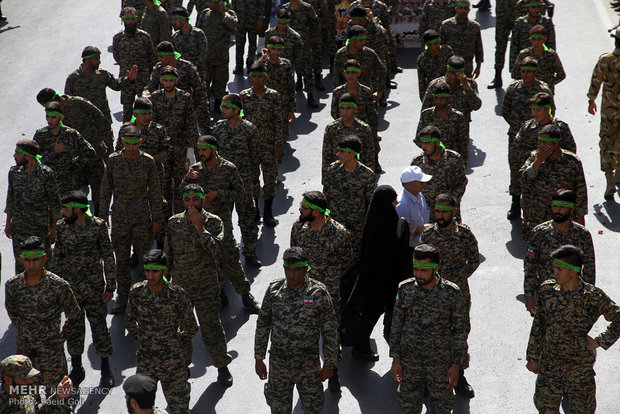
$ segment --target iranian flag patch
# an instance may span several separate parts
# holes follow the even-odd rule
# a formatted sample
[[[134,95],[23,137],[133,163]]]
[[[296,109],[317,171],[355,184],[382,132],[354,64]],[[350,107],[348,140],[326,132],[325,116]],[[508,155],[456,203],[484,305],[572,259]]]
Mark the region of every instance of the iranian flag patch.
[[[304,297],[304,305],[313,305],[313,297]]]
[[[533,255],[534,253],[534,248],[530,246],[528,246],[527,250],[527,254],[529,255]]]

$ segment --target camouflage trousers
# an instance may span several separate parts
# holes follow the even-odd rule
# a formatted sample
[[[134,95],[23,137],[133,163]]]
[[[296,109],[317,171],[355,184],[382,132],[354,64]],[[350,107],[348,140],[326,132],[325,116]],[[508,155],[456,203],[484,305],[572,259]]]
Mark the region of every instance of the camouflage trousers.
[[[219,273],[220,289],[224,288],[224,273],[228,277],[236,292],[241,295],[245,294],[250,292],[250,285],[248,280],[241,265],[239,247],[234,237],[232,230],[232,220],[229,214],[226,218],[223,214],[220,218],[223,220],[224,228],[224,235],[222,244],[220,265],[223,271]]]
[[[100,191],[105,167],[104,166],[103,158],[105,155],[105,149],[103,149],[102,158],[99,158],[91,162],[77,173],[78,177],[78,182],[80,186],[87,185],[90,189],[92,200],[97,210],[100,203]],[[99,148],[98,150],[98,156],[99,154]]]
[[[558,363],[551,363],[547,364],[543,361],[537,378],[535,391],[533,399],[535,405],[539,412],[545,414],[558,413],[559,407],[563,396],[567,396],[570,401],[571,413],[587,414],[595,412],[596,406],[595,392],[596,388],[595,381],[595,373],[591,364],[573,364],[569,365]]]
[[[143,72],[139,72],[136,80],[136,84],[129,84],[125,87],[121,88],[120,101],[123,106],[123,123],[130,121],[133,115],[133,104],[137,93],[140,97],[148,83],[150,78],[150,73]],[[126,75],[122,73],[118,75],[121,77]]]
[[[243,247],[242,249],[244,256],[248,256],[256,255],[256,247],[258,236],[258,229],[254,221],[256,210],[253,197],[254,192],[253,183],[258,179],[251,175],[247,175],[245,174],[241,176],[245,191],[241,196],[239,200],[235,200],[235,208],[239,218],[238,222],[241,232],[243,243]]]
[[[418,414],[422,412],[422,408],[424,400],[424,390],[426,385],[428,390],[431,407],[430,412],[434,414],[451,414],[454,404],[454,394],[452,389],[446,389],[446,375],[450,366],[450,358],[443,359],[437,358],[431,361],[410,360],[405,357],[401,357],[402,371],[402,379],[398,388],[399,400],[402,411],[407,414],[412,413]]]
[[[170,357],[170,353],[164,357],[142,355],[138,350],[138,361],[136,373],[149,376],[156,381],[160,381],[171,414],[189,414],[189,407],[190,395],[187,383],[187,375],[185,361],[183,358]]]
[[[19,274],[25,270],[20,258],[22,243],[28,238],[32,236],[38,236],[45,244],[45,250],[48,256],[48,261],[52,256],[51,244],[48,237],[49,230],[45,229],[39,229],[34,231],[24,228],[22,229],[20,224],[13,219],[11,225],[12,233],[12,237],[11,239],[15,261],[15,274]]]
[[[505,63],[505,58],[508,41],[514,22],[516,18],[512,11],[506,11],[505,13],[497,16],[496,20],[495,39],[496,43],[495,52],[495,63],[494,68],[497,70],[502,70]],[[509,67],[511,67],[514,62],[509,62]]]
[[[226,89],[229,78],[228,58],[226,61],[221,61],[217,62],[209,60],[207,64],[207,70],[205,80],[206,87],[208,91],[211,87],[213,91],[213,96],[217,99],[221,100],[226,93]]]
[[[600,139],[599,143],[600,151],[600,156],[601,170],[608,174],[613,174],[615,171],[620,169],[620,120],[612,120],[607,118],[616,116],[618,109],[611,107],[604,107],[601,103],[601,112]],[[608,111],[613,111],[613,114],[610,114],[603,117],[603,113]]]
[[[521,195],[522,192],[521,177],[519,173],[520,168],[522,167],[526,160],[519,156],[517,151],[513,142],[514,135],[510,136],[509,133],[508,162],[510,171],[510,175],[509,194],[513,196]]]
[[[168,209],[175,212],[175,214],[184,211],[184,206],[182,200],[181,189],[178,188],[188,170],[187,150],[187,146],[175,144],[172,147],[171,155],[166,165],[165,181],[164,188],[165,192],[163,193],[164,197],[168,202]],[[171,205],[173,199],[174,201],[174,207]]]
[[[111,239],[116,258],[117,274],[117,292],[119,296],[127,298],[132,282],[130,270],[130,258],[132,245],[138,260],[137,270],[140,280],[144,279],[143,266],[143,255],[151,249],[153,245],[153,240],[152,226],[149,218],[143,218],[132,216],[133,212],[112,209],[112,215]]]
[[[387,49],[389,62],[385,62],[388,72],[391,70],[393,71],[398,65],[396,53],[397,45],[391,27],[385,27],[388,39],[388,47]]]
[[[266,199],[273,199],[275,195],[276,183],[278,172],[278,164],[274,153],[275,151],[275,146],[270,144],[261,144],[259,151],[259,155],[260,167],[262,171],[264,185],[263,186],[263,197]],[[258,173],[253,184],[254,188],[254,192],[253,195],[254,199],[259,199],[261,186]]]
[[[111,127],[111,123],[110,125],[105,124],[100,131],[100,135],[106,147],[105,151],[106,155],[110,155],[114,150],[114,134]],[[104,157],[104,162],[107,162],[107,157],[108,156]]]
[[[303,78],[304,92],[311,94],[313,94],[315,90],[315,84],[313,76],[313,62],[312,50],[311,46],[304,41],[300,60],[295,68],[297,75],[297,79]]]
[[[244,53],[246,41],[246,36],[247,34],[248,46],[248,54],[246,60],[246,66],[251,66],[256,59],[257,41],[257,33],[255,24],[245,24],[240,21],[235,32],[236,66],[239,67],[244,67]]]
[[[296,385],[300,398],[304,414],[321,414],[324,404],[323,386],[318,375],[318,368],[320,363],[318,355],[307,355],[290,357],[290,354],[279,356],[270,350],[269,365],[269,377],[264,389],[265,398],[273,414],[288,414],[292,413],[293,390]]]
[[[80,186],[77,181],[74,170],[64,170],[58,171],[57,167],[55,170],[56,174],[58,189],[60,197],[61,197],[69,191],[78,190]]]

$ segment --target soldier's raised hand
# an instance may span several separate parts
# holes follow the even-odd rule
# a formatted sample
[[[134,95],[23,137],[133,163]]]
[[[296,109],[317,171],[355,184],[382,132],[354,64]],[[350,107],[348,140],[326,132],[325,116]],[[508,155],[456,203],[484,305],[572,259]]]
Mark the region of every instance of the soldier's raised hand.
[[[129,71],[127,71],[127,78],[132,81],[136,79],[137,77],[138,71],[138,67],[137,65],[133,65]]]

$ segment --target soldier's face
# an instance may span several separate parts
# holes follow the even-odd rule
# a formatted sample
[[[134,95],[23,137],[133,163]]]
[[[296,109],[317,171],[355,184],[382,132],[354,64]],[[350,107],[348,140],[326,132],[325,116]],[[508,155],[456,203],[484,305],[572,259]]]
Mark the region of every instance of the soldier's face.
[[[353,25],[357,25],[364,26],[366,25],[367,21],[366,17],[350,17],[350,21],[351,20]]]
[[[235,117],[235,109],[227,105],[220,105],[220,108],[222,116],[225,119],[230,119]]]
[[[554,263],[553,268],[554,277],[559,284],[562,285],[566,283],[571,281],[576,278],[579,277],[578,273],[573,270],[568,269],[558,264]]]
[[[123,139],[124,148],[125,154],[131,157],[136,156],[139,154],[140,143],[126,143]]]
[[[183,26],[183,22],[185,19],[177,17],[173,17],[171,20],[173,27],[174,25],[175,30],[180,30]]]
[[[136,118],[137,123],[141,125],[147,125],[151,122],[152,118],[152,113],[133,113]]]
[[[538,122],[546,121],[549,116],[549,109],[547,108],[535,107],[531,107],[531,109],[532,117]]]
[[[169,65],[171,66],[175,64],[176,58],[173,54],[169,54],[167,55],[159,56],[157,57],[158,61],[162,63],[164,65]]]
[[[352,152],[340,150],[338,150],[336,154],[336,156],[339,162],[343,163],[343,164],[355,159],[356,155]]]
[[[526,8],[529,16],[535,18],[536,18],[540,15],[541,9],[542,8],[538,5],[534,5],[536,6],[530,6]]]
[[[313,215],[313,210],[309,207],[303,203],[301,203],[299,209],[300,214],[299,219],[300,222],[310,222],[314,221],[315,217]]]
[[[520,71],[523,82],[529,85],[531,85],[534,81],[536,73],[536,71],[526,70],[522,70]]]
[[[287,280],[287,284],[292,288],[298,288],[304,285],[307,268],[302,266],[284,266],[285,276]]]
[[[125,29],[131,32],[131,31],[135,31],[137,28],[137,18],[122,18]]]
[[[284,32],[287,28],[288,27],[288,23],[285,23],[277,22],[277,26],[276,26],[278,31],[280,32]]]
[[[17,166],[23,166],[27,165],[28,161],[23,153],[15,152],[13,158],[14,156],[15,161]]]
[[[432,44],[427,45],[428,47],[428,52],[429,52],[433,55],[435,55],[439,53],[441,48],[441,42],[437,42]]]
[[[267,78],[265,75],[261,74],[250,74],[250,76],[249,77],[254,87],[260,88],[264,87]]]
[[[547,39],[546,38],[534,37],[530,37],[529,39],[532,46],[532,47],[537,48],[543,47],[542,46]]]
[[[350,45],[354,48],[358,50],[361,50],[366,44],[366,39],[355,39],[351,38],[350,41]]]
[[[77,211],[76,213],[75,208],[63,206],[61,209],[61,213],[65,218],[65,222],[66,220],[67,224],[72,224],[77,220],[78,216]]]
[[[205,148],[200,147],[198,151],[200,160],[203,162],[208,162],[212,160],[214,156],[215,151],[209,147]]]
[[[57,116],[47,115],[46,113],[46,119],[48,126],[48,127],[53,129],[59,126],[61,119],[61,118]]]
[[[423,151],[427,156],[431,156],[440,151],[439,141],[434,141],[436,142],[423,142],[421,143],[421,147]]]
[[[9,389],[10,391],[10,386],[13,385],[30,385],[34,383],[35,381],[35,378],[25,379],[17,377],[5,376],[3,378],[3,383],[6,384],[5,390]],[[21,394],[16,393],[12,393],[8,396],[14,398],[20,395]],[[17,387],[17,391],[21,390],[19,389],[21,388]]]
[[[449,210],[435,209],[434,212],[435,220],[439,227],[442,228],[448,227],[452,223],[456,210]]]
[[[172,78],[161,78],[160,81],[161,83],[164,88],[165,92],[172,92],[176,86],[178,79],[179,78],[170,79]]]
[[[554,222],[558,223],[562,223],[569,219],[571,217],[574,207],[572,208],[561,206],[552,206],[552,218]]]
[[[186,210],[186,211],[190,209],[191,208],[195,208],[199,212],[202,208],[203,199],[201,199],[198,195],[192,194],[187,194],[187,195],[183,197],[183,203]]]
[[[413,268],[413,275],[415,279],[419,286],[423,287],[433,282],[436,276],[437,268],[433,269],[429,269],[427,268],[423,269]],[[431,263],[431,259],[424,259],[422,260],[416,259],[416,261],[424,263]]]
[[[433,102],[437,109],[444,109],[448,104],[450,100],[450,97],[443,97],[435,96]]]
[[[146,278],[148,282],[148,286],[150,290],[157,290],[164,285],[164,281],[163,283],[164,270],[144,269],[145,278]]]
[[[345,78],[347,82],[357,82],[361,74],[361,71],[349,71],[345,70],[344,73]]]
[[[88,65],[91,70],[97,70],[99,67],[101,62],[100,55],[97,55],[90,58],[86,59],[85,58],[85,63]]]
[[[280,48],[268,47],[268,51],[269,55],[273,58],[273,61],[277,61],[281,56],[283,52],[284,48]],[[277,24],[280,25],[280,23]]]
[[[355,116],[357,109],[356,107],[346,106],[340,106],[339,108],[339,112],[342,119],[347,121],[352,120]]]
[[[466,19],[470,10],[470,8],[468,7],[457,7],[455,8],[456,14],[456,16],[458,20],[462,20]]]
[[[45,264],[47,260],[47,255],[41,257],[19,258],[22,262],[27,273],[36,275],[42,271]]]

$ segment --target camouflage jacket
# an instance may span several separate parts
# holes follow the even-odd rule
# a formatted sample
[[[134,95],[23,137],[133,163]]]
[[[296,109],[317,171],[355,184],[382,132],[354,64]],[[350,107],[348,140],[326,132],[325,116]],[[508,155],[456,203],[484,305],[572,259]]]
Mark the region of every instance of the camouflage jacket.
[[[149,34],[141,29],[137,29],[135,36],[129,36],[123,31],[122,31],[113,36],[113,55],[114,59],[119,65],[119,76],[124,76],[130,70],[133,65],[137,65],[138,69],[138,82],[143,86],[148,80],[153,67],[157,62],[154,45]]]
[[[190,26],[190,30],[188,34],[184,34],[181,30],[176,31],[172,36],[172,40],[171,41],[174,46],[174,49],[181,54],[182,58],[190,62],[196,66],[201,77],[205,75],[207,70],[208,46],[208,42],[205,34],[200,28]]]
[[[276,27],[269,28],[265,33],[266,42],[271,36],[278,36],[282,38],[284,42],[284,49],[281,55],[281,57],[289,60],[292,65],[294,70],[300,69],[307,64],[309,58],[304,48],[304,44],[300,34],[288,26],[284,34],[278,33]]]
[[[605,110],[606,107],[618,108],[620,105],[616,97],[620,94],[620,83],[617,81],[618,73],[620,73],[620,49],[616,49],[612,52],[603,54],[599,58],[594,68],[589,89],[587,94],[588,100],[595,100],[598,94],[601,86],[603,84],[601,118],[616,117],[616,110],[610,112]]]
[[[153,46],[155,47],[162,41],[171,41],[171,27],[169,15],[164,8],[160,6],[155,5],[150,8],[146,7],[142,16],[140,28],[150,35]]]
[[[372,91],[369,87],[357,82],[357,91],[353,94],[356,98],[357,109],[355,117],[368,124],[375,130],[376,130],[378,123],[378,114]],[[331,111],[331,115],[334,120],[340,118],[339,109],[339,105],[340,99],[344,94],[348,92],[346,83],[334,88],[332,94]]]
[[[239,22],[240,27],[242,25],[255,28],[256,24],[258,20],[262,20],[264,13],[264,8],[263,1],[257,0],[233,0],[232,7],[236,14]]]
[[[327,125],[323,136],[322,157],[322,177],[324,177],[330,164],[337,160],[336,154],[339,140],[349,135],[355,135],[359,137],[361,142],[360,162],[369,168],[374,171],[377,152],[371,130],[368,124],[356,118],[354,120],[354,125],[350,127],[345,126],[340,117]]]
[[[160,180],[163,184],[164,163],[165,161],[169,160],[172,153],[172,144],[165,127],[155,122],[151,121],[148,126],[140,131],[140,136],[143,140],[140,146],[140,150],[154,157],[159,154],[164,158],[164,162],[157,162],[156,163],[158,170],[160,173]],[[121,138],[123,137],[125,129],[129,126],[135,126],[135,123],[128,122],[123,124],[119,130],[118,138],[116,143],[115,150],[120,152],[124,147]]]
[[[379,19],[381,24],[385,30],[389,30],[389,28],[391,21],[389,13],[388,7],[383,1],[377,0],[370,0],[370,5],[366,6],[362,0],[355,0],[349,7],[349,11],[353,6],[360,5],[371,10],[373,16]]]
[[[553,93],[544,82],[536,79],[531,87],[524,84],[523,80],[516,80],[511,82],[506,91],[502,105],[501,115],[509,125],[508,135],[511,142],[523,123],[532,117],[531,113],[530,100],[537,92],[544,92],[550,94],[553,98]],[[552,113],[555,113],[555,105],[552,100]]]
[[[362,74],[359,79],[359,82],[371,88],[373,92],[381,91],[385,91],[386,79],[387,73],[385,63],[375,51],[365,46],[361,52],[357,54],[351,53],[348,46],[344,46],[337,51],[335,58],[333,68],[334,79],[333,83],[335,87],[346,83],[344,72],[346,61],[350,59],[356,59],[360,64]]]
[[[302,0],[296,10],[292,9],[290,2],[282,5],[282,8],[287,8],[291,15],[290,27],[298,33],[303,40],[306,47],[309,47],[313,42],[313,38],[317,38],[320,39],[320,35],[315,34],[316,29],[320,32],[319,28],[321,24],[313,7],[308,3]]]
[[[229,52],[230,38],[236,29],[238,20],[236,14],[231,10],[226,10],[224,16],[207,8],[200,13],[196,26],[200,28],[206,35],[209,47],[208,50],[208,61],[214,64],[218,63],[223,64],[229,62]]]
[[[429,208],[434,209],[435,199],[440,193],[448,193],[455,197],[459,205],[465,191],[468,180],[465,174],[465,169],[463,161],[461,157],[457,152],[447,149],[443,149],[440,158],[436,160],[430,159],[426,154],[422,153],[413,158],[410,165],[419,166],[425,174],[433,175],[431,179],[426,185],[424,189],[424,194]]]
[[[435,0],[426,0],[422,8],[422,14],[418,31],[423,44],[423,35],[426,30],[434,30],[439,32],[443,21],[455,16],[455,9],[457,4],[457,0],[445,0],[442,6]]]
[[[202,12],[204,9],[208,8],[208,4],[209,0],[189,0],[187,4],[187,9],[190,16],[193,10],[195,6],[197,13],[198,17]]]
[[[546,83],[553,92],[554,86],[566,78],[566,74],[557,52],[552,49],[544,50],[541,56],[535,55],[531,46],[520,51],[517,57],[511,72],[513,79],[521,79],[520,66],[522,61],[527,57],[531,57],[536,59],[538,63],[536,75],[536,78]]]
[[[440,30],[441,41],[446,44],[451,46],[455,55],[460,56],[467,62],[471,62],[475,59],[475,63],[479,64],[484,61],[483,48],[479,23],[470,19],[462,23],[457,21],[457,17],[455,16],[442,22]]]
[[[288,124],[288,113],[283,109],[280,95],[276,90],[265,87],[263,93],[259,95],[255,93],[253,88],[251,87],[240,92],[240,96],[243,106],[245,119],[257,128],[259,136],[259,144],[262,149],[277,148],[281,148],[288,138],[284,133],[289,129],[284,128],[286,121]]]
[[[538,148],[538,138],[539,132],[544,126],[532,118],[523,123],[515,137],[511,142],[511,146],[521,165],[525,162],[530,155],[532,151]],[[561,133],[562,140],[560,142],[560,147],[576,154],[576,144],[573,136],[567,123],[556,118],[552,118],[550,123],[558,127]]]
[[[100,132],[104,124],[104,115],[95,105],[86,99],[78,96],[70,96],[64,95],[68,102],[63,110],[64,117],[63,122],[65,126],[76,129],[93,147],[99,155],[105,148]]]
[[[295,87],[294,70],[293,66],[289,60],[281,57],[278,63],[271,63],[268,58],[265,57],[262,61],[265,65],[268,76],[265,86],[275,90],[280,94],[281,98],[282,108],[285,113],[283,121],[284,122],[288,123],[288,114],[296,111],[296,98]]]
[[[234,164],[238,169],[241,177],[246,186],[250,184],[245,181],[257,175],[259,166],[259,158],[258,156],[260,139],[257,128],[249,121],[242,119],[239,125],[234,129],[230,127],[224,118],[215,124],[212,132],[214,136],[218,138],[219,144],[219,152],[220,156]]]
[[[455,85],[450,85],[451,91],[450,106],[463,114],[468,122],[471,122],[471,112],[480,109],[482,102],[479,95],[476,81],[472,78],[468,78],[467,81],[469,84],[469,89],[465,89],[459,80]],[[431,81],[423,99],[422,110],[434,106],[434,95],[438,83],[442,81],[447,82],[447,78],[445,75]]]
[[[421,142],[419,139],[419,135],[423,128],[430,125],[437,127],[440,131],[442,143],[445,145],[445,148],[455,151],[461,155],[466,154],[469,142],[468,131],[468,123],[463,113],[451,107],[447,116],[440,117],[435,113],[435,106],[422,110],[414,141],[416,145],[420,146]]]
[[[556,50],[555,31],[553,23],[551,19],[541,15],[536,22],[532,23],[529,20],[527,15],[523,15],[515,20],[512,30],[509,63],[515,62],[520,51],[530,46],[531,44],[529,40],[531,28],[537,25],[541,25],[545,28],[547,40],[546,40],[545,45],[550,48]]]
[[[367,36],[366,47],[374,50],[384,63],[387,61],[388,55],[388,36],[385,28],[381,24],[378,18],[368,19],[367,17],[366,24],[362,26],[367,30],[366,35]],[[348,37],[348,30],[354,25],[352,20],[349,20],[346,31],[346,37]]]
[[[152,121],[164,126],[169,135],[171,146],[177,148],[185,148],[194,146],[198,137],[198,128],[191,96],[188,92],[177,88],[175,96],[171,98],[166,98],[164,90],[154,91],[150,98],[153,105],[153,114]]]
[[[437,56],[433,56],[427,51],[422,52],[417,58],[418,78],[420,99],[423,101],[429,84],[432,80],[446,75],[448,60],[455,54],[449,45],[443,44],[440,47],[440,51]]]

